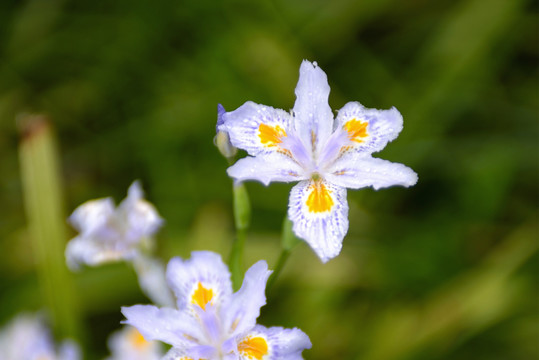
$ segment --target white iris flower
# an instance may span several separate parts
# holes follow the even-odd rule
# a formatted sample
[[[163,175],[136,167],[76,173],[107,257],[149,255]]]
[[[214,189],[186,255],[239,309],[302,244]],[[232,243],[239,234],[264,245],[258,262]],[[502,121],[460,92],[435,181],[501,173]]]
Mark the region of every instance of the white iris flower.
[[[404,126],[401,114],[394,108],[387,110],[367,109],[357,102],[349,102],[339,111],[335,120],[328,102],[330,89],[326,75],[314,62],[302,61],[299,78],[295,92],[296,100],[292,113],[251,102],[247,102],[234,111],[222,114],[218,130],[229,133],[231,145],[246,151],[250,156],[240,160],[228,169],[228,174],[238,181],[257,180],[267,185],[271,182],[300,182],[291,189],[288,214],[292,222],[295,234],[307,242],[324,263],[340,253],[343,239],[348,229],[348,206],[346,196],[347,188],[357,189],[370,186],[376,189],[397,185],[412,186],[417,182],[417,173],[403,165],[372,157],[372,153],[382,150],[387,143],[395,139]]]
[[[217,360],[278,360],[302,360],[301,351],[312,347],[308,336],[298,329],[286,329],[279,327],[268,328],[255,324],[262,306],[266,303],[265,288],[269,273],[266,262],[262,260],[253,265],[246,273],[241,289],[233,294],[229,271],[219,255],[208,251],[192,252],[192,258],[186,261],[176,257],[170,260],[167,269],[167,281],[177,300],[177,309],[169,308],[160,308],[150,305],[138,305],[122,308],[122,312],[127,319],[126,323],[137,328],[146,340],[158,340],[171,345],[172,348],[163,359],[170,360],[192,360],[196,359]]]

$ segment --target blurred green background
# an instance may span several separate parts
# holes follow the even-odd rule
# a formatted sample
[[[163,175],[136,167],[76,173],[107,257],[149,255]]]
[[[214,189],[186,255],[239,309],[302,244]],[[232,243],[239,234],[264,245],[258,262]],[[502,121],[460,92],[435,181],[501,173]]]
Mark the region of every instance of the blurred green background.
[[[391,0],[143,1],[5,0],[0,6],[0,324],[19,312],[43,307],[25,208],[18,147],[21,140],[21,113],[46,114],[56,134],[62,194],[55,199],[62,206],[63,242],[76,234],[63,220],[75,207],[89,199],[111,196],[120,202],[134,178],[139,180],[167,223],[158,236],[158,253],[165,259],[200,249],[219,251],[226,259],[234,236],[230,181],[225,172],[227,164],[213,146],[217,102],[232,110],[249,100],[283,109],[292,109],[299,66],[303,58],[317,62],[327,74],[331,88],[330,104],[335,111],[351,100],[375,108],[397,107],[405,118],[401,136],[376,156],[408,165],[420,175],[416,187],[349,191],[350,227],[341,255],[323,266],[304,243],[295,250],[273,290],[259,320],[263,324],[302,328],[311,338],[314,349],[304,352],[305,359],[537,359],[539,355],[537,224],[538,182],[538,1],[515,0]],[[71,278],[81,316],[86,360],[105,356],[107,334],[120,326],[119,306],[147,302],[139,290],[133,271],[124,263],[84,270]],[[286,211],[290,184],[247,184],[254,212],[246,252],[246,266],[265,258],[272,268],[279,253],[280,224]],[[61,289],[54,296],[65,298]]]

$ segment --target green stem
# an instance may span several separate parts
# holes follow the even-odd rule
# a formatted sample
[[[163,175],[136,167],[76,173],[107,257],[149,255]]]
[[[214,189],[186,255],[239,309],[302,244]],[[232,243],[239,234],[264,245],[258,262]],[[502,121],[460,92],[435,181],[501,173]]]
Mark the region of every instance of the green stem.
[[[247,236],[247,232],[250,222],[250,204],[248,194],[244,185],[242,183],[238,184],[235,184],[233,188],[233,206],[236,231],[236,237],[232,246],[232,249],[229,261],[229,265],[232,277],[233,288],[236,290],[240,288],[243,277],[243,253]]]
[[[229,263],[231,273],[232,277],[233,286],[235,290],[240,289],[243,277],[243,250],[245,245],[247,234],[246,229],[240,230],[238,228],[237,232],[236,237],[232,246],[232,250]]]
[[[293,225],[286,215],[283,223],[281,244],[282,248],[280,255],[274,268],[273,272],[270,276],[267,283],[266,290],[267,292],[273,286],[276,280],[280,274],[290,255],[292,251],[301,241],[300,239],[296,237],[292,229]]]
[[[291,250],[283,249],[282,250],[276,264],[272,274],[270,276],[268,280],[266,288],[266,292],[267,292],[271,289],[281,272],[291,253]]]

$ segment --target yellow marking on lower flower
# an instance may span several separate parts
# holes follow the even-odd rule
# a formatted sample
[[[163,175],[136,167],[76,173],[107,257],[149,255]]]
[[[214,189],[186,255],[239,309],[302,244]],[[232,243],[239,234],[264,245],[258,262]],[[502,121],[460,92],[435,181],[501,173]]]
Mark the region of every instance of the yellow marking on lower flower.
[[[348,131],[348,135],[350,140],[358,143],[362,143],[366,137],[368,137],[367,129],[368,123],[367,121],[361,121],[354,118],[354,119],[347,121],[343,126],[344,130]]]
[[[134,348],[141,350],[149,346],[150,344],[149,342],[145,340],[143,336],[137,329],[133,328],[128,335],[129,342],[133,345]]]
[[[212,301],[213,297],[213,290],[211,289],[207,289],[200,283],[202,282],[198,282],[198,286],[196,290],[194,292],[191,298],[191,303],[199,305],[204,311],[206,306],[206,305]]]
[[[278,125],[271,126],[264,124],[260,124],[258,130],[258,135],[261,142],[264,146],[269,147],[273,147],[282,142],[282,138],[286,137],[287,135],[284,129]]]
[[[242,355],[251,359],[262,360],[264,356],[268,353],[268,345],[265,339],[262,337],[256,336],[258,337],[248,337],[241,341],[238,345],[238,350]]]
[[[333,198],[331,196],[331,191],[326,187],[322,181],[315,181],[310,187],[310,192],[307,198],[306,202],[309,212],[314,213],[319,213],[326,212],[331,210],[334,204]]]

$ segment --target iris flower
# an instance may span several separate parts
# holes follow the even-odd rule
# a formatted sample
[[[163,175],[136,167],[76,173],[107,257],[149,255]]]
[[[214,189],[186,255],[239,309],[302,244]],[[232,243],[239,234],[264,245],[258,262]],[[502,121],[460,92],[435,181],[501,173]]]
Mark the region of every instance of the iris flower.
[[[160,308],[150,305],[138,305],[121,308],[126,319],[125,323],[136,327],[146,340],[158,340],[171,345],[172,348],[163,359],[172,360],[196,360],[200,359],[215,360],[221,359],[232,360],[272,360],[276,359],[291,360],[302,359],[301,351],[311,347],[309,337],[298,329],[285,329],[278,327],[267,328],[256,324],[261,308],[266,302],[264,291],[269,273],[266,262],[262,260],[253,265],[246,273],[241,289],[233,294],[229,271],[219,255],[210,251],[193,252],[190,260],[183,260],[177,257],[170,260],[167,269],[167,279],[170,287],[177,299],[177,309],[169,308]]]
[[[77,360],[81,359],[79,346],[71,340],[65,340],[58,346],[55,345],[53,338],[49,330],[44,324],[42,317],[40,315],[20,314],[11,321],[7,326],[0,330],[0,359],[13,360]]]
[[[116,209],[112,198],[106,198],[88,201],[77,208],[70,217],[69,221],[75,229],[79,231],[79,235],[69,242],[66,249],[66,257],[68,266],[72,269],[76,269],[82,264],[94,266],[102,263],[120,260],[133,260],[140,252],[141,247],[148,246],[152,235],[159,229],[163,222],[153,205],[144,200],[142,190],[139,183],[135,181],[129,188],[127,197]]]
[[[237,181],[256,180],[266,185],[272,182],[288,182],[299,181],[290,192],[288,215],[293,224],[294,233],[307,242],[324,263],[340,253],[343,239],[348,229],[348,219],[347,188],[356,189],[370,186],[376,189],[397,185],[410,186],[417,182],[417,173],[403,165],[372,157],[372,153],[382,150],[387,143],[395,139],[404,126],[402,117],[395,107],[388,110],[369,109],[356,102],[349,102],[339,111],[335,119],[328,103],[330,89],[326,75],[315,63],[303,61],[300,68],[299,80],[295,90],[296,101],[291,113],[248,101],[234,111],[220,115],[222,123],[217,130],[228,133],[232,145],[246,151],[250,156],[239,160],[228,169],[228,174]]]
[[[130,326],[127,326],[113,333],[108,340],[108,344],[112,355],[105,360],[158,360],[162,358],[163,354],[161,343],[154,341],[146,341],[142,335],[138,331],[138,330]]]
[[[164,264],[158,259],[150,257],[147,253],[153,246],[153,236],[161,226],[163,221],[154,206],[143,198],[143,192],[139,183],[135,181],[128,189],[128,196],[115,208],[112,198],[105,198],[88,201],[78,207],[68,220],[80,234],[68,242],[65,253],[68,267],[73,270],[77,270],[81,264],[95,266],[105,263],[123,260],[132,263],[137,273],[140,286],[147,296],[156,303],[166,305],[173,304],[172,296],[166,285]]]

